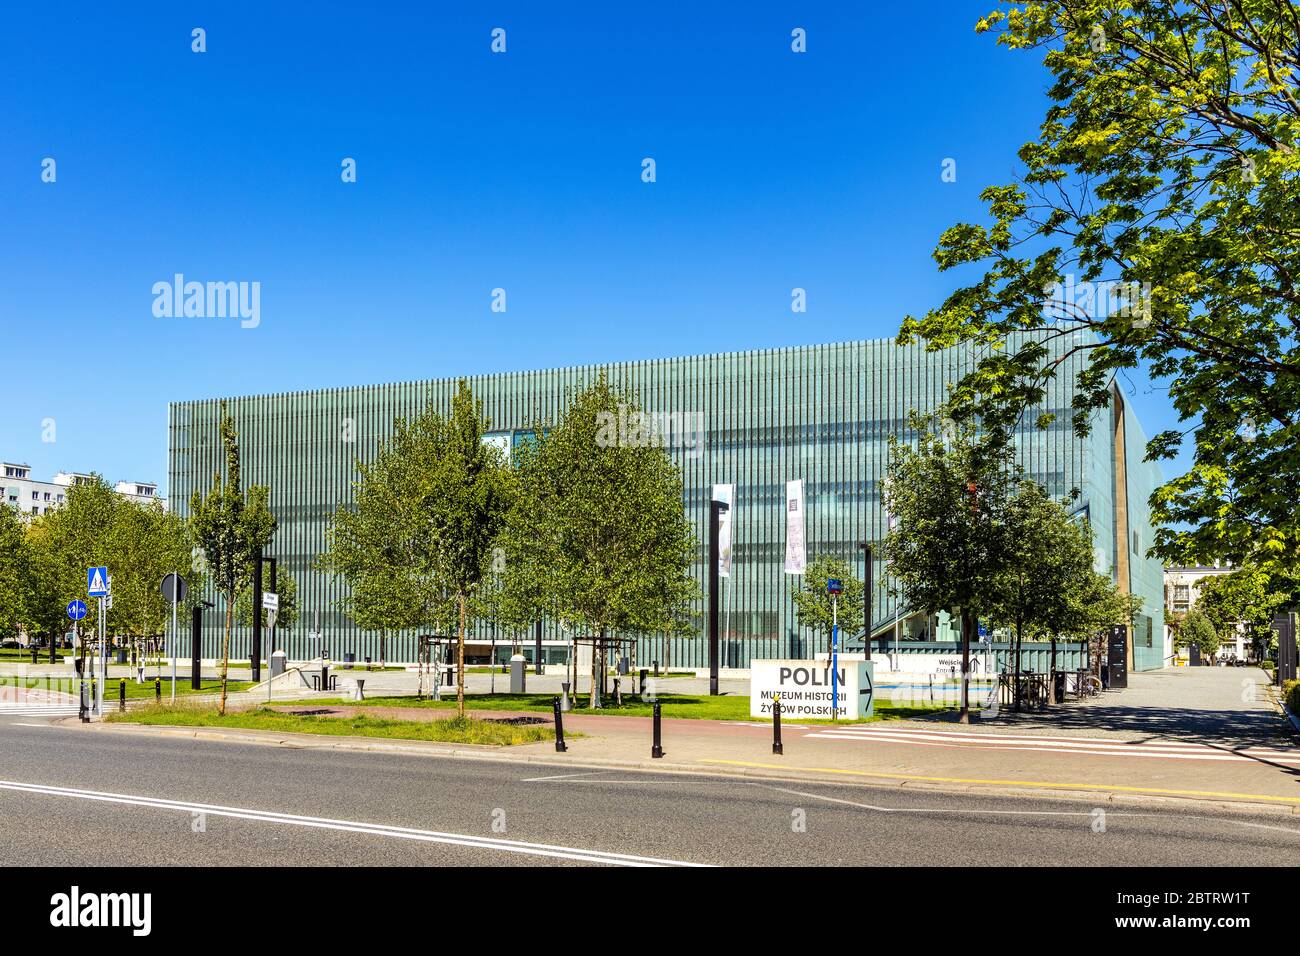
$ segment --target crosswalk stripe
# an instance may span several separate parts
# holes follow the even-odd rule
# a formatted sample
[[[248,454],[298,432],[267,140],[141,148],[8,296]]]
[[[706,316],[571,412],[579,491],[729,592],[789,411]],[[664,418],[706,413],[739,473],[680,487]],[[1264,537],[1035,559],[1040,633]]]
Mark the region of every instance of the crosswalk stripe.
[[[1300,751],[1254,745],[1232,748],[1220,748],[1206,742],[1188,741],[1118,741],[1095,738],[1036,736],[1006,734],[949,732],[920,729],[895,729],[852,726],[839,728],[824,728],[803,737],[842,741],[860,741],[921,746],[1048,753],[1219,761],[1267,761],[1300,766]]]

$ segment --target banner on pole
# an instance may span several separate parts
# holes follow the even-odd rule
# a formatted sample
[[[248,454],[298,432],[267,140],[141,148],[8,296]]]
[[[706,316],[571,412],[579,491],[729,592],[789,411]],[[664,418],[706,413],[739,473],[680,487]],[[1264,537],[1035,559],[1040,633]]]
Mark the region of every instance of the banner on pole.
[[[711,500],[726,503],[729,507],[719,515],[718,540],[718,575],[723,578],[729,578],[732,560],[732,524],[735,507],[735,484],[713,484]]]
[[[786,536],[785,573],[802,575],[806,567],[803,479],[798,479],[786,482]]]

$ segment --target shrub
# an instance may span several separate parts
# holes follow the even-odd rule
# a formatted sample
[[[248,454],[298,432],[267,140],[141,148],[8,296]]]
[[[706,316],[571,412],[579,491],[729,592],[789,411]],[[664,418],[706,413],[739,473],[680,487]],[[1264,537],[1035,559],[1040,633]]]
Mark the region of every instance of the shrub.
[[[1289,680],[1283,685],[1282,694],[1287,707],[1294,715],[1300,715],[1300,680]]]

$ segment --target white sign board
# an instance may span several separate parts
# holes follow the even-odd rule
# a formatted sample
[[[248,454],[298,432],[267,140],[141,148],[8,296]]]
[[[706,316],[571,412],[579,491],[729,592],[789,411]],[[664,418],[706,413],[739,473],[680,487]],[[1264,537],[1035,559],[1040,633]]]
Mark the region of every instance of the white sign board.
[[[267,610],[278,611],[279,605],[278,594],[271,592],[264,592],[262,596],[262,607]]]
[[[803,479],[786,481],[786,544],[784,572],[788,574],[803,575],[806,567]]]
[[[773,700],[780,694],[782,719],[832,719],[832,679],[830,664],[823,659],[752,660],[750,667],[750,686],[751,716],[771,719]],[[838,718],[849,720],[872,716],[874,709],[874,662],[851,660],[841,657],[837,674],[839,703]]]
[[[719,515],[718,534],[719,576],[725,578],[730,576],[732,553],[732,527],[735,508],[735,484],[714,484],[712,488],[712,500],[726,503],[729,507]]]

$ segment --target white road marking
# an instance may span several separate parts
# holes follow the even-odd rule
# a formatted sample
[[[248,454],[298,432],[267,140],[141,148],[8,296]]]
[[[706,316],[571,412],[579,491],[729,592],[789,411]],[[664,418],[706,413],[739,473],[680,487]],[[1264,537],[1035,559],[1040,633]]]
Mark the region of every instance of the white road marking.
[[[894,808],[862,803],[760,783],[750,783],[750,785],[802,797],[847,805],[883,813],[999,815],[1032,816],[1093,816],[1095,810],[1071,811],[1007,810],[956,807],[928,808]],[[1263,824],[1223,817],[1210,817],[1194,815],[1189,819],[1213,820],[1244,827],[1279,831],[1294,836],[1300,836],[1300,830],[1281,826]],[[1168,819],[1170,815],[1165,813],[1124,811],[1105,808],[1106,817],[1147,817]],[[1180,814],[1178,819],[1183,820],[1190,818]]]
[[[335,830],[425,842],[464,846],[510,853],[565,859],[589,863],[638,867],[659,866],[708,866],[703,864],[562,846],[450,833],[389,825],[315,817],[261,810],[212,805],[142,796],[0,780],[0,789],[21,792],[192,813],[199,812],[215,816],[320,829]]]
[[[974,749],[1156,758],[1220,761],[1269,761],[1285,764],[1300,764],[1300,750],[1255,746],[1232,748],[1204,742],[1163,740],[1145,741],[1120,741],[1095,738],[1035,736],[890,729],[829,728],[820,732],[808,733],[803,737],[847,741],[876,741],[917,746],[964,747]]]
[[[529,778],[525,778],[520,782],[532,782],[549,781],[567,779],[611,772],[607,770],[594,770],[590,771]]]
[[[18,722],[12,722],[11,726],[31,727],[44,728],[48,728],[52,725],[46,724]]]

